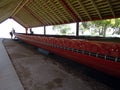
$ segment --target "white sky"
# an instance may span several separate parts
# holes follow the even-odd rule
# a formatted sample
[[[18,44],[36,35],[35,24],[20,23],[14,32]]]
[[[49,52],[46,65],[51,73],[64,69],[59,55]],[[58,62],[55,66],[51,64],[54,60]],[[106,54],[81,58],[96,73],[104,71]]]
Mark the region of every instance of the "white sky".
[[[12,19],[7,19],[7,20],[1,23],[0,24],[0,38],[10,38],[9,32],[13,29],[11,28],[14,28],[16,32],[20,32],[21,33],[25,32],[25,28],[23,27]]]
[[[21,33],[25,33],[25,28],[12,19],[7,19],[7,20],[1,23],[0,24],[0,32],[1,30],[0,34],[0,38],[10,38],[9,32],[13,29],[11,28],[14,28],[16,32]],[[34,32],[34,34],[43,34],[44,32],[43,28],[44,29],[43,27],[35,27],[37,28],[32,28],[32,29]],[[46,34],[55,34],[58,32],[53,31],[52,28],[54,26],[47,26],[46,29]],[[73,23],[71,24],[70,25],[71,29],[70,32],[75,32],[76,28],[75,29],[76,25],[77,24]]]

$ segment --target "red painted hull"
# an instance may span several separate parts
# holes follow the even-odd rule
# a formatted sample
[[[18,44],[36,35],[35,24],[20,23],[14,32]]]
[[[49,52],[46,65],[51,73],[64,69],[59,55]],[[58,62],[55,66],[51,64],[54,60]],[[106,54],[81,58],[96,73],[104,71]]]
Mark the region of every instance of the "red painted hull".
[[[17,37],[22,40],[25,41],[25,42],[38,47],[42,48],[59,55],[61,56],[69,59],[80,63],[88,66],[101,71],[113,76],[118,77],[120,78],[120,62],[113,61],[109,60],[105,60],[104,58],[98,58],[94,56],[92,56],[85,54],[79,53],[64,49],[62,46],[62,48],[58,48],[57,46],[61,46],[61,45],[65,47],[69,47],[72,48],[72,47],[77,49],[78,47],[79,46],[79,48],[79,49],[83,49],[88,51],[88,50],[92,52],[102,52],[100,53],[104,54],[108,55],[109,54],[115,57],[119,57],[120,56],[119,54],[120,44],[114,44],[110,43],[108,44],[104,43],[90,42],[84,43],[84,46],[83,44],[84,41],[82,41],[82,44],[79,40],[75,41],[75,43],[70,42],[68,39],[64,40],[64,38],[56,40],[58,39],[56,38],[46,37],[34,36],[28,35],[16,34],[16,38]],[[113,52],[108,51],[111,53],[105,52],[106,48],[110,48],[112,47]],[[116,53],[113,49],[117,49]],[[56,45],[56,47],[54,46],[51,45]],[[104,48],[101,46],[105,46]],[[97,49],[95,49],[97,47],[99,48]],[[84,47],[80,47],[80,46],[82,46]],[[92,47],[94,46],[94,49]],[[62,42],[64,41],[65,43]],[[78,46],[78,42],[79,44]],[[96,46],[97,44],[98,46]],[[69,42],[71,43],[68,43]],[[88,44],[89,43],[91,44]],[[90,46],[91,45],[93,46]],[[80,44],[81,43],[81,45]]]

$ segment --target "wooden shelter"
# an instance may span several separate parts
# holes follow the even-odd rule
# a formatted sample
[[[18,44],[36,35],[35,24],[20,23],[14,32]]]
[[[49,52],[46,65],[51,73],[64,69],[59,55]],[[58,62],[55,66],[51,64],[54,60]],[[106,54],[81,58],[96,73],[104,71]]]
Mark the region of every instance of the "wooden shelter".
[[[52,25],[64,24],[69,23],[77,22],[77,31],[76,35],[78,35],[78,26],[79,26],[78,22],[91,21],[96,20],[100,20],[112,18],[116,18],[120,17],[120,0],[1,0],[0,3],[0,23],[8,18],[12,18],[25,27],[27,32],[27,28],[30,28],[40,26],[44,26],[45,30],[45,26]],[[80,63],[96,69],[102,71],[106,73],[120,78],[120,43],[99,42],[95,41],[84,40],[70,39],[69,39],[65,37],[60,38],[54,37],[42,36],[26,34],[15,34],[17,38],[22,40],[27,43],[35,46],[49,51],[50,52],[57,54],[61,56]]]
[[[82,22],[86,21],[99,20],[112,18],[116,18],[120,17],[120,0],[1,0],[0,3],[0,23],[8,18],[12,18],[22,25],[23,26],[27,28],[35,27],[40,26],[54,25],[61,24],[77,22]]]

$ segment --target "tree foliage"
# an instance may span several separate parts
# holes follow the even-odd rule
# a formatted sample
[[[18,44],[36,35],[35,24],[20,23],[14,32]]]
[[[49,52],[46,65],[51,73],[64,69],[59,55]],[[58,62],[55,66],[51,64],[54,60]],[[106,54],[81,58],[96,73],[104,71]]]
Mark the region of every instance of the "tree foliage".
[[[66,35],[68,31],[69,29],[70,31],[70,29],[69,25],[65,24],[61,25],[57,25],[53,26],[53,30],[54,30],[58,32],[63,35]]]
[[[116,34],[120,35],[120,18],[116,18],[118,19],[112,19],[112,25],[113,31],[112,35],[115,34]]]
[[[104,38],[106,35],[107,28],[111,26],[111,20],[109,18],[108,20],[104,20],[96,21],[92,21],[92,22],[96,27],[97,29],[98,27],[99,35],[103,35]]]
[[[79,29],[81,33],[82,34],[83,34],[87,31],[90,31],[88,32],[92,34],[90,35],[99,35],[105,37],[106,35],[106,33],[110,32],[111,34],[111,31],[113,36],[115,34],[120,35],[120,18],[115,18],[117,19],[113,19],[101,20],[96,21],[84,22],[80,22],[79,25]],[[67,33],[70,29],[69,25],[65,24],[61,25],[57,25],[53,26],[53,30],[54,30],[63,35],[66,35]]]
[[[104,38],[106,35],[106,30],[107,32],[108,28],[112,28],[114,30],[113,33],[114,34],[118,34],[119,36],[120,32],[120,18],[116,18],[118,19],[113,19],[101,20],[97,21],[85,22],[80,22],[83,23],[79,25],[81,30],[81,28],[83,28],[85,29],[82,29],[84,33],[85,30],[90,30],[92,27],[93,30],[92,31],[93,35],[95,33],[99,33],[100,36],[101,34]]]

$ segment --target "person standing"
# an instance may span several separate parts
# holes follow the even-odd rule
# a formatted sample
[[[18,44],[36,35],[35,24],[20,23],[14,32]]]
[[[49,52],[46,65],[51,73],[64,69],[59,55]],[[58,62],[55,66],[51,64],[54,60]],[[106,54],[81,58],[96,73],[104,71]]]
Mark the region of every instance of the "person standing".
[[[13,27],[12,30],[13,34],[15,34],[15,29]]]
[[[30,34],[34,34],[34,33],[30,27]]]
[[[16,39],[15,33],[16,33],[14,28],[12,28],[12,31],[14,39]]]

